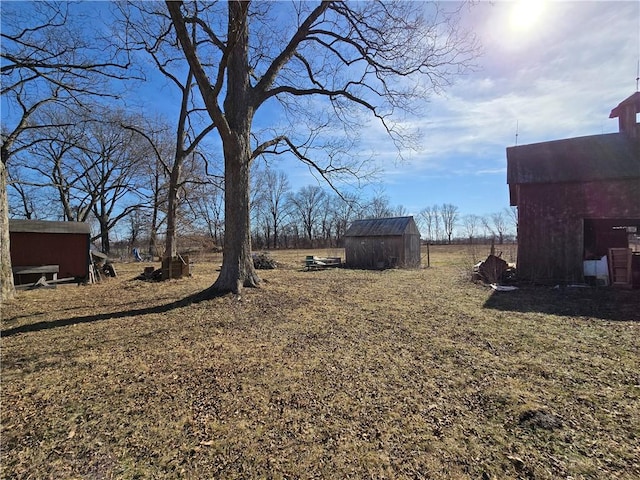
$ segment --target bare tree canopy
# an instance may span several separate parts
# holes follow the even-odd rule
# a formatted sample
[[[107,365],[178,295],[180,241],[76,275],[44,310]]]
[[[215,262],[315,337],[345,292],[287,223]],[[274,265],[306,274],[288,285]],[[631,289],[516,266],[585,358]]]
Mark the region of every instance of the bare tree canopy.
[[[2,6],[2,28],[0,34],[2,47],[0,52],[1,94],[3,105],[2,137],[0,149],[0,269],[1,299],[10,298],[14,293],[9,246],[7,183],[7,164],[12,156],[29,147],[19,141],[27,130],[43,127],[32,121],[34,115],[42,106],[53,103],[80,106],[88,96],[113,96],[114,89],[105,89],[105,85],[111,86],[112,82],[132,76],[126,48],[112,48],[107,35],[100,37],[95,30],[90,36],[83,22],[73,22],[69,19],[74,16],[79,5],[68,2],[5,2]]]
[[[442,222],[443,227],[446,234],[448,243],[451,244],[453,232],[458,219],[459,215],[458,207],[452,204],[443,204],[440,209],[440,215]]]
[[[463,73],[474,57],[474,40],[458,31],[455,13],[447,14],[434,5],[408,2],[319,2],[295,2],[291,4],[265,2],[189,3],[167,1],[166,5],[180,43],[222,144],[225,161],[225,253],[221,272],[210,292],[239,291],[244,287],[257,285],[260,281],[251,262],[249,173],[252,160],[261,155],[289,152],[325,178],[342,173],[359,174],[360,167],[349,150],[355,145],[358,129],[367,117],[378,119],[392,140],[399,146],[412,137],[394,121],[394,114],[416,111],[428,95],[447,86],[454,75]],[[275,121],[268,128],[258,132],[254,127],[254,118],[262,106],[276,102],[285,121]]]

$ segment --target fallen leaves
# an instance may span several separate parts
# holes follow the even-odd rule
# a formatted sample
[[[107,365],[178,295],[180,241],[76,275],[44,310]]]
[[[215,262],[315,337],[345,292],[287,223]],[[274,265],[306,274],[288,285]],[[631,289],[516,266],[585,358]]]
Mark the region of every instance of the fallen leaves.
[[[244,290],[242,303],[230,295],[158,312],[157,308],[202,290],[212,283],[207,266],[195,269],[194,277],[166,283],[140,285],[126,277],[139,265],[118,265],[119,277],[103,285],[25,292],[2,313],[9,319],[2,328],[33,322],[65,320],[81,317],[89,321],[3,337],[3,406],[2,438],[3,476],[19,478],[174,478],[178,477],[255,478],[484,478],[579,478],[585,472],[598,472],[609,477],[640,474],[633,434],[640,428],[638,324],[530,312],[522,306],[487,308],[488,292],[456,277],[460,254],[437,258],[437,247],[431,251],[434,267],[428,270],[375,272],[342,270],[299,272],[305,252],[274,252],[280,268],[262,273],[268,281],[260,290]],[[536,303],[548,298],[536,291]]]

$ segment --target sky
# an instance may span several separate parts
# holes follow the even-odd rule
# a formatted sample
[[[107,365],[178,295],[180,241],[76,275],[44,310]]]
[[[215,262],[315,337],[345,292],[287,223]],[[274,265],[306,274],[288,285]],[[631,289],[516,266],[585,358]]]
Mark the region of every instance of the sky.
[[[461,216],[468,214],[484,215],[500,211],[509,206],[508,189],[506,182],[506,147],[617,131],[617,119],[608,119],[610,111],[636,90],[640,52],[640,1],[563,1],[526,0],[522,1],[479,1],[462,11],[461,24],[476,35],[482,47],[482,53],[473,72],[454,79],[454,84],[430,99],[421,115],[411,121],[421,131],[420,149],[405,153],[403,162],[396,161],[397,151],[375,121],[361,131],[363,142],[378,152],[374,160],[380,169],[378,181],[363,191],[364,197],[380,194],[387,196],[392,206],[402,205],[407,213],[417,215],[424,207],[446,203],[457,205]],[[173,113],[179,106],[175,92],[156,83],[142,86],[142,91],[133,93],[150,109]],[[294,160],[283,160],[273,165],[287,173],[293,190],[318,182],[305,166]],[[78,4],[100,16],[108,10],[108,3],[86,3]],[[415,1],[416,8],[424,8],[424,3]],[[455,2],[444,2],[445,6],[456,7]]]
[[[394,162],[395,155],[390,144],[378,160],[384,168],[377,189],[383,191],[393,205],[403,205],[409,214],[417,214],[422,208],[435,204],[450,203],[458,206],[460,214],[487,214],[499,211],[509,206],[508,189],[506,182],[506,147],[580,136],[618,132],[617,119],[608,119],[611,110],[635,91],[640,51],[640,1],[556,2],[538,0],[525,2],[481,2],[463,11],[463,24],[475,32],[482,45],[483,55],[477,59],[478,70],[458,79],[441,95],[432,97],[423,118],[417,120],[422,134],[421,149],[399,164]],[[304,168],[294,166],[288,171],[294,185],[314,182]],[[369,133],[372,142],[381,142],[380,130],[373,127]]]

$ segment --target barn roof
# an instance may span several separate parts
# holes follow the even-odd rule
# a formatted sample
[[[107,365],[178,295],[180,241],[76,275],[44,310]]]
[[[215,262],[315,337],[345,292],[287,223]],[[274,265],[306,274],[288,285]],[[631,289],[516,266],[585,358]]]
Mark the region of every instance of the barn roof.
[[[354,220],[343,236],[347,237],[391,236],[401,236],[406,233],[410,233],[419,234],[412,216],[407,216],[403,217],[367,219]]]
[[[623,101],[610,112],[609,118],[615,118],[620,116],[624,108],[628,106],[632,106],[635,110],[636,113],[640,112],[640,92],[637,91]]]
[[[10,219],[9,222],[9,232],[56,233],[90,234],[91,230],[89,224],[81,222],[51,221],[40,220]]]
[[[507,181],[508,185],[536,183],[558,183],[595,181],[609,179],[621,179],[640,178],[640,144],[623,134],[614,133],[573,138],[512,147],[507,148]]]

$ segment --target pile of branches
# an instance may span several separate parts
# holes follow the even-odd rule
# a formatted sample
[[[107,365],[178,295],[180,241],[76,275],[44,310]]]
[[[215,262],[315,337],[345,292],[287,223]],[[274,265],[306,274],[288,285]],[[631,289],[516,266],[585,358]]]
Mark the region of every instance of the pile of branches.
[[[253,253],[253,263],[255,269],[276,269],[276,263],[274,259],[270,255],[268,252],[263,252],[259,253]]]

